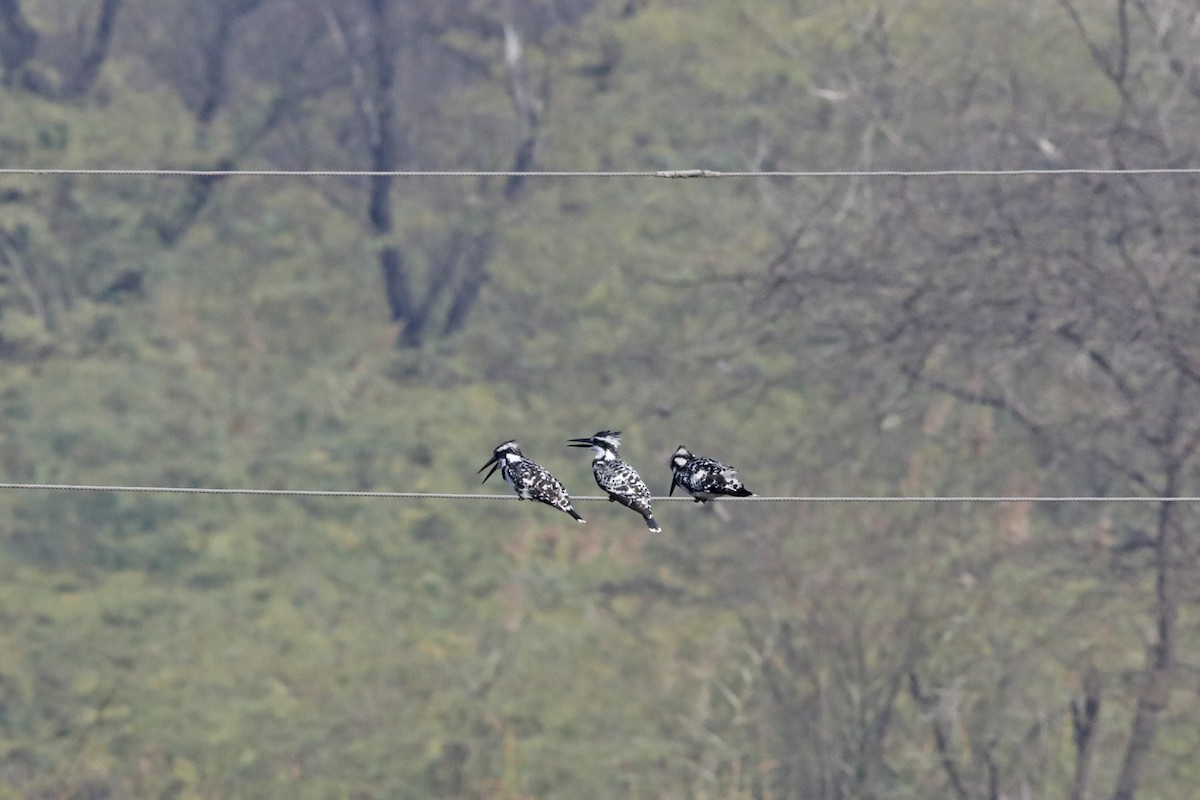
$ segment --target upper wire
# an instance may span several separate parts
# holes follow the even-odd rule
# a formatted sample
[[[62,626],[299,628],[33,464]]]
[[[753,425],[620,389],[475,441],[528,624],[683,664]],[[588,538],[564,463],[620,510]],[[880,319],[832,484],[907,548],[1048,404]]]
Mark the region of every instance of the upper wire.
[[[1070,168],[958,169],[915,170],[888,169],[872,170],[768,170],[726,171],[701,169],[611,171],[569,170],[524,171],[508,170],[404,170],[384,171],[362,170],[212,169],[138,168],[64,168],[0,167],[0,175],[85,176],[165,177],[309,177],[479,178],[484,177],[558,178],[656,178],[679,179],[702,178],[895,178],[1065,176],[1080,175],[1110,176],[1125,175],[1200,175],[1200,167],[1096,168],[1090,167]]]

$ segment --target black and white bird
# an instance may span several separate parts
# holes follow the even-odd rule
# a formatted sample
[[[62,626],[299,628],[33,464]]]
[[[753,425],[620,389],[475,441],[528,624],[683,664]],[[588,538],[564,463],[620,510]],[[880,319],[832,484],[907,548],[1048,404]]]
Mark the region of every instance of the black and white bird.
[[[746,497],[754,495],[744,485],[737,475],[737,470],[711,458],[695,456],[685,446],[680,446],[671,457],[670,465],[673,472],[673,481],[668,495],[672,495],[676,486],[681,487],[701,503],[723,496]]]
[[[492,467],[483,480],[484,484],[498,468],[505,482],[515,491],[521,500],[532,500],[549,505],[568,514],[581,523],[586,522],[573,508],[569,495],[562,484],[540,465],[524,456],[515,440],[509,440],[495,447],[491,458],[479,471]]]
[[[609,500],[617,502],[641,514],[651,532],[657,533],[662,531],[652,514],[649,489],[633,467],[619,456],[620,432],[604,430],[590,437],[571,439],[569,447],[591,447],[594,453],[592,468],[595,479],[600,488],[608,494]]]

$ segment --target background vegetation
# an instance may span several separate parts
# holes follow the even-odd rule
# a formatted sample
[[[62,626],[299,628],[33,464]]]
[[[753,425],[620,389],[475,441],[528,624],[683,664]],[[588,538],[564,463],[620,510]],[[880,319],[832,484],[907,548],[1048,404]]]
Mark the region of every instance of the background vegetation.
[[[592,494],[586,459],[564,440],[613,427],[656,494],[668,488],[667,458],[679,443],[734,463],[759,494],[1197,495],[1200,434],[1200,181],[1192,174],[806,180],[179,178],[0,174],[0,457],[5,481],[470,492],[493,444],[513,436],[578,494]],[[686,504],[663,505],[659,537],[622,509],[586,503],[587,527],[527,504],[0,492],[0,798],[680,798],[1176,800],[1199,785],[1197,511],[1189,504],[737,504],[720,515]],[[1195,167],[1200,136],[1200,16],[1181,0],[997,0],[991,3],[765,0],[354,0],[0,0],[0,167],[571,170]]]

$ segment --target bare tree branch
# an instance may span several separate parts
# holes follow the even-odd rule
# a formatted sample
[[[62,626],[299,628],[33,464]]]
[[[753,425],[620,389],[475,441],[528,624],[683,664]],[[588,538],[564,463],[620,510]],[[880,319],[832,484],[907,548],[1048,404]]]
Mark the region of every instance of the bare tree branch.
[[[1126,105],[1133,106],[1133,99],[1129,93],[1125,83],[1128,68],[1129,46],[1129,35],[1127,5],[1128,0],[1117,0],[1118,10],[1118,41],[1115,54],[1107,52],[1091,35],[1078,10],[1072,0],[1059,0],[1089,51],[1093,60],[1112,83]]]
[[[236,25],[241,18],[253,13],[261,7],[263,0],[224,0],[215,3],[217,18],[215,31],[209,41],[204,44],[202,50],[204,88],[203,95],[195,111],[197,120],[203,125],[209,125],[225,102],[228,86],[226,72],[231,46],[231,41]]]
[[[370,79],[363,56],[352,47],[345,26],[331,5],[324,8],[326,19],[332,35],[347,60],[356,110],[367,144],[370,170],[377,173],[388,173],[398,168],[398,157],[395,101],[393,94],[396,75],[395,52],[385,0],[367,0],[370,65],[373,73]],[[418,306],[413,296],[410,278],[401,249],[392,239],[395,232],[392,195],[392,177],[386,174],[368,176],[368,219],[371,233],[379,242],[378,257],[391,318],[400,328],[400,341],[412,342],[423,337],[423,330],[418,327]]]
[[[911,671],[908,676],[909,690],[910,694],[915,701],[929,712],[931,730],[940,762],[956,798],[960,800],[971,800],[971,795],[951,750],[950,737],[944,726],[944,722],[937,709],[939,703],[938,699],[923,692],[920,681],[915,671]]]
[[[1158,729],[1159,717],[1169,704],[1171,677],[1176,661],[1176,628],[1184,574],[1177,561],[1181,550],[1180,533],[1173,518],[1176,513],[1172,503],[1161,503],[1159,511],[1155,548],[1156,591],[1155,638],[1148,651],[1142,685],[1138,690],[1135,712],[1130,727],[1125,754],[1115,782],[1113,800],[1134,800],[1147,761],[1151,753]],[[1166,490],[1172,493],[1178,490],[1177,477],[1172,475]]]
[[[514,22],[510,19],[503,24],[505,66],[509,79],[509,90],[523,133],[515,153],[511,169],[514,173],[529,171],[533,166],[539,131],[541,104],[532,89],[522,43]],[[507,177],[503,192],[504,199],[513,199],[524,185],[524,177],[516,174]],[[511,17],[511,1],[508,9]]]
[[[1093,667],[1088,667],[1083,680],[1083,695],[1081,701],[1072,699],[1070,706],[1074,746],[1076,751],[1074,772],[1068,799],[1073,800],[1090,800],[1091,796],[1090,786],[1098,729],[1101,700],[1100,673]]]
[[[71,97],[78,96],[87,92],[94,83],[107,56],[115,28],[117,16],[122,6],[123,0],[102,0],[95,26],[89,40],[83,48],[80,60],[74,71],[63,87],[64,95]]]
[[[48,312],[41,292],[35,284],[30,266],[26,262],[19,244],[5,226],[0,226],[0,262],[9,265],[16,282],[29,305],[30,311],[37,320],[47,329],[51,328],[53,320]]]
[[[4,67],[3,84],[9,86],[13,85],[22,69],[35,55],[38,43],[38,33],[23,15],[20,0],[0,0],[0,65]]]

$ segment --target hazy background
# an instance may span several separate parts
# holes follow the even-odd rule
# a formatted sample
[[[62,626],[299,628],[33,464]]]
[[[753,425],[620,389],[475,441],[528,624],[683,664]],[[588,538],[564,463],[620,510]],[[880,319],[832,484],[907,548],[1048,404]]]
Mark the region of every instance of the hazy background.
[[[1200,495],[1200,178],[1196,174],[827,178],[203,178],[0,174],[0,480],[435,492],[480,491],[476,472],[497,442],[514,437],[576,494],[595,494],[586,456],[565,441],[611,427],[657,495],[669,488],[668,457],[679,443],[735,465],[761,495]],[[586,527],[542,505],[490,502],[57,493],[0,491],[0,798],[662,798],[794,800],[1180,800],[1200,786],[1200,655],[1197,510],[1191,504],[726,504],[728,520],[691,503],[659,504],[660,536],[618,506],[581,502]],[[804,1],[758,0],[0,0],[0,167],[346,170],[826,170],[1197,167],[1200,163],[1200,10],[1183,0]]]

